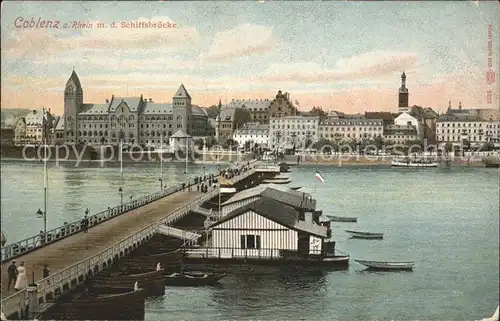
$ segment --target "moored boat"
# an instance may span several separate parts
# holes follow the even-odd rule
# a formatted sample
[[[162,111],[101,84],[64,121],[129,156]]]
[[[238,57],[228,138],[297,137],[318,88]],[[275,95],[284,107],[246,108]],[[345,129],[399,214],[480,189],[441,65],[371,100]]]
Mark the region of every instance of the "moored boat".
[[[500,156],[497,156],[491,155],[482,159],[482,161],[486,168],[499,168],[500,166]]]
[[[141,289],[134,290],[134,287],[121,288],[113,287],[91,287],[85,293],[73,294],[58,299],[58,303],[54,306],[43,312],[40,319],[73,320],[144,320],[145,308],[145,291]]]
[[[289,179],[266,179],[261,183],[266,184],[287,184],[291,183],[291,180]]]
[[[400,158],[392,159],[391,161],[391,165],[395,167],[438,167],[438,163],[431,160],[423,159],[412,159],[407,157],[405,158]]]
[[[219,282],[227,273],[218,273],[196,272],[180,272],[178,273],[173,273],[169,275],[165,276],[165,284],[168,286],[200,286],[213,285]]]
[[[394,262],[376,261],[358,260],[356,259],[355,261],[372,269],[381,270],[412,270],[414,266],[415,263],[413,261],[399,262]]]
[[[290,187],[290,189],[295,190],[295,191],[301,189],[301,187],[299,186],[295,187]]]
[[[357,222],[357,217],[344,217],[338,216],[326,215],[326,216],[330,221],[339,222]]]
[[[383,239],[383,233],[379,233],[363,232],[360,231],[344,230],[348,233],[354,238],[373,239]]]
[[[133,288],[136,281],[140,286],[140,287],[146,291],[146,295],[162,295],[164,292],[164,269],[158,269],[155,271],[151,271],[143,273],[129,274],[124,274],[123,271],[112,271],[101,273],[92,277],[93,286],[97,288],[103,287]]]

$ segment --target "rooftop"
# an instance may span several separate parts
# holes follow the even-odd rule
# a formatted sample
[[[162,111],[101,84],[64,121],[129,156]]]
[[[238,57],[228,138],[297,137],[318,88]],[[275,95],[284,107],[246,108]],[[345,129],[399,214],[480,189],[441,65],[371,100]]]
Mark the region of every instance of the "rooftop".
[[[316,201],[312,199],[309,194],[297,191],[295,191],[281,185],[276,185],[271,184],[267,185],[260,185],[253,188],[247,189],[238,193],[222,204],[225,205],[231,204],[246,199],[257,196],[271,198],[282,203],[298,208],[303,208],[307,210],[315,210],[316,206]]]
[[[268,197],[264,196],[263,197],[239,208],[227,214],[223,219],[212,225],[212,228],[232,219],[233,218],[245,213],[252,211],[275,222],[291,229],[303,231],[320,237],[325,238],[327,234],[327,228],[310,222],[308,223],[299,220],[299,212],[293,207]]]

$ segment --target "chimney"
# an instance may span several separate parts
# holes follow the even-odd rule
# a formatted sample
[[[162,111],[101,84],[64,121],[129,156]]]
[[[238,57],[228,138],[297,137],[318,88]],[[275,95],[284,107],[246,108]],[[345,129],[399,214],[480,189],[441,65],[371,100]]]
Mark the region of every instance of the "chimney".
[[[459,106],[458,107],[460,111],[462,109],[462,105],[460,101],[459,103]]]
[[[149,98],[149,102],[152,102],[152,98]]]
[[[109,103],[109,99],[104,100],[107,102],[105,103]]]

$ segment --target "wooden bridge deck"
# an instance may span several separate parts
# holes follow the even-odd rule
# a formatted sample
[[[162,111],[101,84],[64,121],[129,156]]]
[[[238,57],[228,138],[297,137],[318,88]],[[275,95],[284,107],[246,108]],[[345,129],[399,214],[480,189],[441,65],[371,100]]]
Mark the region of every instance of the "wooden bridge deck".
[[[102,251],[134,233],[164,217],[183,205],[191,202],[204,194],[194,191],[181,191],[153,202],[144,206],[123,214],[89,229],[88,233],[78,233],[69,237],[24,255],[15,259],[17,266],[24,260],[28,278],[28,283],[32,283],[32,273],[35,273],[35,282],[42,279],[42,272],[44,264],[47,264],[51,274],[53,274],[69,266],[77,263]],[[7,269],[11,262],[5,262],[1,268],[1,297],[3,298],[14,293],[14,290],[7,291],[8,281]]]

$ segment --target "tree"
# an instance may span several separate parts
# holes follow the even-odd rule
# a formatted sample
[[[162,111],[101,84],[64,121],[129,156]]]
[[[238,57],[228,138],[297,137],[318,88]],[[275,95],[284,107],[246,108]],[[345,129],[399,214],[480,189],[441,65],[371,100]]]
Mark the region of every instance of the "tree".
[[[332,145],[332,142],[326,139],[320,139],[320,140],[313,144],[312,147],[313,148],[318,149],[318,150],[322,148],[327,145]]]
[[[199,138],[200,139],[196,139],[194,143],[197,147],[198,145],[198,149],[201,150],[203,149],[204,145],[204,140]]]
[[[450,153],[453,149],[453,144],[451,142],[447,142],[444,147],[445,152]]]
[[[217,144],[217,139],[216,141],[215,137],[211,136],[206,138],[205,144],[207,148],[210,148],[216,144]]]
[[[480,151],[491,151],[495,150],[495,147],[493,143],[489,142],[485,142],[481,147]]]
[[[245,151],[249,151],[251,149],[252,145],[252,141],[246,141],[244,145],[244,149]]]
[[[238,142],[235,140],[231,138],[228,138],[223,144],[223,148],[229,148],[234,149],[238,147]]]
[[[309,115],[312,116],[318,116],[322,119],[326,117],[327,116],[326,112],[323,111],[321,107],[314,107],[309,111]]]

